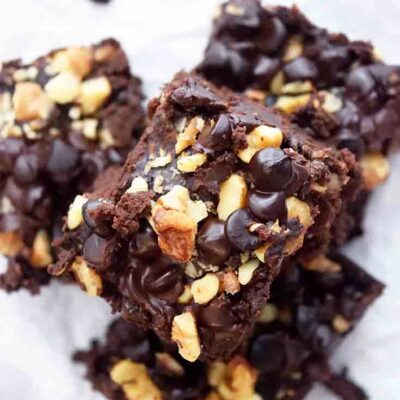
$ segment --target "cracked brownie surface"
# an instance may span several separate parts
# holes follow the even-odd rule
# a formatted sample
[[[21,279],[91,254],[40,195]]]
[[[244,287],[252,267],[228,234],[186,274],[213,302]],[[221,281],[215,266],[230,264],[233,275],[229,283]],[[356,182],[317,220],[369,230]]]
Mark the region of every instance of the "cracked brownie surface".
[[[140,80],[131,74],[126,56],[117,41],[110,39],[89,47],[71,47],[54,51],[30,64],[24,64],[19,60],[3,63],[0,73],[0,252],[9,258],[7,271],[0,277],[0,286],[9,291],[24,287],[36,292],[39,285],[48,281],[45,268],[55,260],[50,244],[61,232],[62,218],[75,195],[83,191],[90,190],[96,177],[109,166],[122,164],[135,143],[144,121],[144,113],[141,103],[143,99]]]

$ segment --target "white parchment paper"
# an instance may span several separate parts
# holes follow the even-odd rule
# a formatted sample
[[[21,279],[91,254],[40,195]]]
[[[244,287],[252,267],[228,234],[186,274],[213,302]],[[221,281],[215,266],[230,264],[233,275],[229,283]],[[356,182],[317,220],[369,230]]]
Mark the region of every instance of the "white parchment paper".
[[[0,60],[6,60],[20,57],[29,60],[54,48],[72,44],[87,44],[112,36],[122,42],[129,56],[133,71],[143,78],[147,97],[155,96],[162,83],[168,81],[178,69],[191,69],[200,59],[207,40],[212,12],[219,0],[114,0],[107,6],[97,5],[88,0],[1,0],[0,45]],[[74,348],[87,346],[92,337],[102,335],[111,318],[108,307],[102,300],[89,298],[76,288],[54,284],[42,290],[41,296],[33,298],[26,293],[7,295],[0,292],[0,400],[88,400],[101,399],[82,378],[83,371],[69,361]],[[349,365],[352,376],[366,387],[373,400],[398,400],[400,388],[400,157],[393,157],[393,174],[387,184],[378,190],[369,206],[366,224],[367,233],[347,248],[347,254],[389,285],[385,294],[370,311],[353,335],[349,337],[334,357],[335,366]],[[388,61],[400,63],[400,3],[394,0],[302,0],[297,3],[314,21],[333,30],[347,32],[352,38],[372,40]],[[328,400],[334,398],[318,387],[310,396],[310,400]],[[292,4],[284,0],[280,4]]]

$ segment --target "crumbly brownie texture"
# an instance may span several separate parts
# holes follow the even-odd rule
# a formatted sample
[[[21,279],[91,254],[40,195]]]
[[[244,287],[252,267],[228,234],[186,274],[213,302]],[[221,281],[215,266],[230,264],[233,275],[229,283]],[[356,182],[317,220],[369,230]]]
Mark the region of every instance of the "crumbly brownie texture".
[[[24,266],[15,271],[9,270],[2,281],[5,289],[18,289],[16,275],[24,287],[27,279],[41,283],[47,281],[44,270],[54,257],[50,245],[56,225],[60,225],[69,203],[77,193],[91,189],[95,177],[108,166],[123,163],[143,124],[144,114],[140,81],[130,73],[127,59],[118,42],[109,39],[91,47],[72,47],[55,51],[27,65],[14,61],[3,64],[0,73],[0,252],[11,258],[8,268],[13,269],[15,265]],[[38,270],[30,273],[29,265]]]
[[[89,351],[77,352],[75,360],[84,363],[87,368],[87,376],[95,389],[100,391],[110,400],[140,400],[144,399],[183,400],[299,400],[304,398],[316,381],[321,382],[345,400],[364,400],[368,398],[361,389],[347,380],[345,374],[333,374],[326,359],[355,325],[372,302],[381,294],[384,286],[344,257],[336,256],[332,263],[336,264],[335,271],[327,270],[324,264],[320,264],[320,271],[306,271],[300,266],[289,266],[272,288],[272,301],[265,309],[247,348],[243,350],[229,362],[200,363],[187,363],[179,358],[173,348],[162,344],[151,334],[146,334],[134,326],[120,319],[110,326],[105,344],[95,341]]]
[[[305,129],[312,135],[338,148],[348,148],[360,159],[364,170],[365,190],[370,190],[387,178],[389,171],[389,165],[385,155],[390,147],[400,137],[400,68],[384,64],[370,43],[348,40],[344,34],[333,34],[312,24],[297,8],[273,7],[263,7],[259,0],[231,0],[220,7],[214,21],[213,32],[202,63],[198,68],[199,72],[214,83],[245,92],[250,96],[277,108],[290,115],[293,121]],[[359,228],[350,208],[341,218],[347,221],[341,230],[336,229],[333,239],[339,244]]]
[[[99,192],[76,197],[69,210],[64,241],[59,247],[59,262],[51,271],[56,274],[72,270],[84,288],[91,294],[100,294],[109,300],[114,309],[146,329],[152,329],[165,340],[173,340],[180,344],[182,356],[189,360],[228,357],[249,334],[252,324],[268,299],[270,282],[278,272],[282,259],[296,252],[304,243],[308,255],[318,256],[325,251],[329,240],[329,228],[340,208],[344,188],[357,180],[353,157],[347,150],[339,151],[325,148],[298,129],[291,126],[281,114],[228,91],[218,89],[195,75],[180,73],[164,90],[160,98],[152,102],[150,108],[152,123],[125,165],[123,174],[119,183]]]

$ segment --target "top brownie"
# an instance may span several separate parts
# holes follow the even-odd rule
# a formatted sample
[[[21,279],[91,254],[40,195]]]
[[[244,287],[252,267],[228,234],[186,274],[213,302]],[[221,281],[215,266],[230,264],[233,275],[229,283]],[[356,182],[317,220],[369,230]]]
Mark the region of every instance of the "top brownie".
[[[29,276],[29,267],[44,268],[54,260],[49,244],[62,226],[61,220],[70,201],[80,192],[90,190],[97,175],[109,166],[122,164],[130,150],[136,142],[135,138],[143,126],[144,114],[141,104],[143,98],[140,80],[131,75],[127,58],[117,41],[110,39],[90,47],[72,47],[54,51],[27,65],[18,60],[2,64],[0,75],[0,251],[11,258],[9,272],[0,279],[0,285],[9,290],[16,289],[19,285],[30,286],[33,291],[36,271]]]
[[[279,271],[282,260],[306,248],[301,258],[306,268],[314,268],[316,260],[320,261],[329,243],[329,229],[341,207],[343,194],[360,185],[354,158],[349,151],[326,148],[299,128],[291,125],[280,113],[227,90],[221,90],[194,74],[179,73],[164,89],[159,99],[152,101],[150,107],[151,124],[128,159],[118,182],[110,179],[96,192],[77,197],[69,208],[64,238],[59,247],[59,263],[51,269],[54,274],[72,270],[87,292],[105,297],[123,316],[147,329],[152,328],[163,340],[175,340],[181,348],[181,354],[190,361],[229,356],[250,333],[253,323],[268,298],[270,282]]]
[[[371,44],[359,41],[350,41],[344,34],[334,34],[312,24],[297,8],[273,7],[263,7],[259,0],[231,0],[219,8],[214,20],[213,31],[203,61],[197,70],[211,81],[245,93],[288,114],[292,120],[313,136],[336,148],[348,148],[360,159],[363,170],[365,191],[369,191],[386,179],[389,172],[389,165],[385,156],[392,143],[398,139],[400,132],[400,68],[384,64],[377,55]],[[333,239],[338,244],[343,243],[359,223],[354,212],[354,206],[344,207],[333,233]],[[357,210],[364,203],[367,196],[363,195],[356,204]]]

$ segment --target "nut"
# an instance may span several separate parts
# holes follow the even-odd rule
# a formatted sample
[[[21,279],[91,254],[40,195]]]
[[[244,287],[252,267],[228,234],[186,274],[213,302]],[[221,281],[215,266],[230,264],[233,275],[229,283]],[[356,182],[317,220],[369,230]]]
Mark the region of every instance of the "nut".
[[[278,318],[279,313],[277,307],[273,304],[269,303],[264,306],[263,310],[262,310],[258,320],[261,323],[270,323],[274,321]]]
[[[51,71],[55,73],[64,72],[70,72],[74,74],[81,79],[90,73],[92,66],[93,62],[93,58],[92,53],[90,49],[86,47],[70,47],[70,48],[57,52],[54,56],[51,62],[50,67]]]
[[[300,200],[294,196],[292,196],[286,199],[286,203],[288,219],[293,219],[297,218],[299,221],[306,229],[310,227],[314,222],[309,205],[305,202]]]
[[[259,266],[259,260],[257,259],[251,259],[245,263],[240,266],[238,270],[238,279],[241,285],[247,285],[251,280],[255,271]]]
[[[168,154],[157,157],[147,162],[145,169],[145,172],[147,172],[151,169],[154,168],[158,168],[163,167],[167,165],[172,162],[172,156],[169,152]]]
[[[281,96],[279,97],[277,103],[276,101],[275,107],[285,113],[290,114],[294,112],[300,108],[306,106],[312,96],[309,94],[302,94],[304,95],[292,96]]]
[[[336,332],[342,334],[348,331],[351,327],[351,325],[349,321],[345,319],[342,315],[336,315],[333,320],[332,323],[332,325]]]
[[[342,109],[343,105],[343,103],[341,99],[334,94],[330,92],[325,91],[319,93],[323,95],[323,100],[322,107],[326,112],[331,113],[331,114],[336,113]]]
[[[162,394],[150,377],[147,370],[146,365],[137,363],[127,359],[120,361],[113,366],[110,372],[111,380],[117,384],[121,385],[127,400],[162,400]]]
[[[302,266],[306,269],[312,271],[317,271],[323,273],[332,273],[341,272],[341,265],[329,259],[324,255],[320,255],[310,260],[304,261],[302,262]]]
[[[370,152],[362,157],[360,161],[361,168],[363,173],[364,187],[367,190],[372,190],[377,186],[385,181],[389,175],[390,171],[390,167],[388,159],[382,154],[378,152]]]
[[[287,46],[284,52],[283,59],[286,63],[287,62],[291,61],[299,57],[303,54],[303,46],[301,37],[297,36],[293,36],[289,38]]]
[[[10,257],[14,257],[21,251],[24,246],[22,239],[18,233],[14,232],[0,232],[0,254]]]
[[[83,136],[90,140],[96,140],[97,138],[97,134],[98,120],[94,119],[86,119],[82,121],[83,125],[82,130]]]
[[[232,271],[228,272],[223,275],[223,288],[226,293],[231,294],[235,294],[239,292],[240,290],[240,284],[237,275]]]
[[[282,88],[281,91],[282,94],[296,95],[308,93],[312,92],[314,90],[314,86],[311,81],[296,81],[285,84]]]
[[[47,83],[45,87],[45,91],[50,99],[55,102],[61,104],[65,104],[73,102],[80,94],[81,86],[80,80],[77,76],[70,72],[62,72],[53,78]]]
[[[70,205],[69,210],[67,216],[67,226],[69,230],[73,230],[79,227],[83,221],[82,209],[83,205],[89,200],[87,198],[81,195],[77,195],[74,200],[72,204]]]
[[[185,312],[185,313],[175,316],[173,321],[172,328],[172,340],[176,342],[178,346],[180,355],[186,360],[192,362],[196,361],[199,357],[201,352],[200,341],[197,329],[196,322],[195,318],[191,312]]]
[[[182,366],[177,360],[167,353],[156,353],[156,361],[158,366],[163,369],[175,376],[183,376],[185,372],[183,367]]]
[[[191,288],[191,292],[193,296],[195,302],[199,304],[206,304],[217,296],[219,289],[220,282],[218,278],[215,274],[209,273],[203,277],[194,281]]]
[[[22,82],[16,84],[14,94],[12,98],[13,105],[15,112],[15,116],[17,120],[24,121],[32,120],[38,118],[47,119],[52,109],[52,104],[50,100],[42,89],[41,86],[36,83],[30,82]]]
[[[197,169],[199,167],[205,163],[207,159],[206,155],[202,153],[196,153],[198,154],[189,155],[180,157],[177,162],[177,169],[182,172],[186,173],[195,172]]]
[[[102,282],[101,278],[98,273],[94,269],[89,267],[86,262],[82,257],[77,257],[71,266],[71,269],[74,274],[76,279],[84,288],[88,295],[93,296],[99,296],[102,291]]]
[[[98,110],[104,103],[109,97],[112,91],[111,85],[109,81],[106,77],[98,77],[83,82],[81,86],[79,101],[82,106],[83,111],[85,115],[92,114]]]
[[[241,7],[235,4],[227,4],[225,8],[225,12],[231,15],[237,16],[241,16],[245,15],[245,10]]]
[[[185,285],[184,289],[180,296],[179,296],[177,300],[178,304],[187,304],[191,301],[193,297],[191,291],[191,289],[189,285]]]
[[[256,249],[254,252],[255,256],[262,262],[264,263],[265,261],[265,254],[269,247],[270,247],[270,243],[266,243]]]
[[[197,230],[197,224],[195,220],[183,212],[158,208],[156,212],[153,216],[154,225],[158,234],[158,243],[163,253],[180,262],[187,262],[190,260],[195,244],[195,237]]]
[[[232,359],[224,368],[219,365],[216,368],[215,365],[210,368],[215,370],[213,371],[209,371],[208,376],[210,386],[214,387],[216,392],[222,400],[252,400],[256,394],[255,391],[255,386],[257,378],[257,373],[255,369],[242,358],[237,356]]]
[[[219,203],[217,209],[218,216],[221,220],[225,220],[235,211],[245,206],[247,195],[247,186],[245,181],[243,177],[236,174],[232,174],[228,179],[221,184],[219,198]]]
[[[224,400],[217,394],[218,393],[212,392],[210,393],[209,393],[205,399],[206,400]]]
[[[244,149],[239,150],[237,154],[240,159],[245,163],[249,163],[255,153],[267,147],[274,147],[278,148],[281,146],[283,138],[282,131],[278,128],[272,127],[265,125],[261,125],[254,129],[246,136],[247,144],[248,146]]]
[[[270,89],[271,93],[276,95],[280,94],[283,86],[284,86],[285,78],[284,74],[282,71],[278,71],[272,80],[270,85]]]
[[[183,131],[178,134],[177,141],[175,145],[175,150],[177,154],[180,154],[182,151],[191,146],[195,143],[198,134],[204,127],[205,121],[200,117],[193,117],[187,126]]]
[[[101,129],[99,133],[99,137],[102,149],[103,148],[107,148],[111,147],[115,145],[115,141],[113,136],[109,129]]]
[[[126,191],[126,193],[130,193],[147,192],[148,190],[148,186],[147,182],[144,178],[139,176],[139,177],[134,178],[130,186]]]
[[[34,267],[41,268],[45,268],[54,261],[53,260],[51,249],[51,243],[50,238],[46,230],[40,230],[36,235],[33,242],[32,251],[30,255],[29,261]]]

